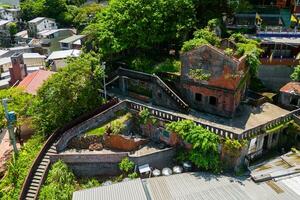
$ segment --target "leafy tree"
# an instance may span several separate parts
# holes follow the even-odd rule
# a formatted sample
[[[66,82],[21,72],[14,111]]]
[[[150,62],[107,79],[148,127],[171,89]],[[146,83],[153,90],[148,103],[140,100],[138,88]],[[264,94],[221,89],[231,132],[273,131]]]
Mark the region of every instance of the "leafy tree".
[[[300,65],[299,65],[295,67],[293,72],[290,77],[293,81],[300,81]]]
[[[33,122],[38,131],[40,131],[44,134],[50,134],[55,129],[61,126],[86,112],[87,112],[100,105],[103,101],[99,94],[99,90],[101,86],[104,73],[103,68],[100,67],[98,58],[92,54],[83,54],[78,58],[74,58],[70,60],[67,66],[47,80],[39,90],[37,96],[37,100],[33,107]]]
[[[21,18],[26,21],[28,21],[36,17],[41,16],[45,16],[47,15],[43,15],[44,11],[44,6],[45,0],[23,0],[20,5],[21,9]]]
[[[72,198],[72,195],[75,190],[76,179],[73,173],[68,167],[66,164],[61,161],[59,161],[54,164],[53,165],[50,170],[46,181],[44,186],[41,189],[39,199],[44,200],[68,200]]]
[[[194,27],[195,21],[193,0],[157,0],[147,1],[125,0],[112,0],[107,9],[97,15],[95,22],[91,23],[84,31],[88,36],[88,44],[105,56],[109,56],[113,54],[128,51],[132,49],[149,49],[165,43],[169,43],[180,42],[184,40],[189,32]]]
[[[198,126],[193,122],[189,120],[182,120],[184,121],[173,122],[167,125],[167,130],[177,133],[185,142],[192,144],[192,149],[188,152],[186,152],[188,158],[198,167],[202,169],[215,171],[215,172],[219,170],[220,166],[219,167],[220,160],[218,151],[219,141],[219,137],[215,134],[204,128],[200,126]]]
[[[16,88],[9,88],[11,89],[6,89],[0,90],[0,101],[4,98],[8,98],[9,99],[8,106],[9,110],[15,111],[16,114],[18,119],[17,121],[18,125],[20,125],[24,122],[25,118],[29,116],[30,114],[30,106],[33,100],[33,96],[22,91],[22,89]],[[0,111],[0,127],[4,127],[6,124],[6,120],[5,118],[3,106],[1,104]]]
[[[95,16],[103,10],[103,8],[100,4],[92,3],[93,4],[88,4],[81,7],[77,10],[77,13],[74,18],[73,22],[76,27],[81,30],[91,21],[95,18]]]

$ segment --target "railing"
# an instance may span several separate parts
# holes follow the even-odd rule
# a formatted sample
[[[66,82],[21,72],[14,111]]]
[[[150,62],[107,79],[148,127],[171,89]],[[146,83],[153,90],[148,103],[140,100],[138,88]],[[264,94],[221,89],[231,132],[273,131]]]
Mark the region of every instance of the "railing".
[[[188,109],[189,108],[188,104],[187,104],[168,86],[156,75],[152,75],[154,76],[157,83],[157,84],[165,90],[168,92],[166,93],[170,93],[171,97],[174,98],[175,101],[181,105],[184,109]]]
[[[185,110],[188,110],[189,108],[188,104],[183,101],[173,90],[156,75],[154,73],[153,75],[145,73],[123,68],[119,68],[118,71],[118,75],[121,76],[126,76],[132,78],[138,79],[146,81],[154,81],[172,97],[176,102],[178,104]],[[116,79],[112,79],[109,83],[115,80]]]
[[[187,119],[188,118],[181,117],[177,115],[148,106],[131,101],[127,100],[127,105],[130,109],[134,110],[139,111],[146,109],[148,109],[151,114],[156,117],[164,120],[171,121],[179,121]],[[228,137],[232,139],[238,139],[239,135],[240,134],[236,133],[223,129],[215,127],[205,123],[193,120],[198,126],[201,126],[222,137]]]
[[[69,123],[65,126],[61,128],[56,130],[47,140],[37,156],[32,165],[24,182],[22,188],[19,199],[21,200],[25,199],[27,192],[28,192],[31,181],[33,178],[34,174],[43,158],[47,152],[49,148],[53,145],[60,136],[68,130],[77,125],[97,114],[98,114],[108,109],[119,102],[118,101],[117,99],[112,99],[112,100],[96,109],[93,111],[81,116],[78,118]]]
[[[256,127],[246,130],[240,135],[239,134],[239,139],[247,139],[251,138],[255,136],[262,131],[267,130],[265,129],[271,128],[282,123],[290,121],[293,119],[294,119],[294,115],[299,115],[300,113],[300,109],[297,109],[283,116],[277,118],[266,123],[267,124],[260,125]]]

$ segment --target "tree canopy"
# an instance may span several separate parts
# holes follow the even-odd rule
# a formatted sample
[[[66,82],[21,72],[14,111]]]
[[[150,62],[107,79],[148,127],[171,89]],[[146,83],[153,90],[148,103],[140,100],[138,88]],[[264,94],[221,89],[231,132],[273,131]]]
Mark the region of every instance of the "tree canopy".
[[[147,1],[125,0],[112,0],[107,8],[102,12],[97,15],[96,20],[85,29],[85,32],[88,36],[88,42],[91,47],[105,56],[134,49],[148,49],[166,43],[174,43],[184,41],[188,34],[195,25],[195,10],[193,0],[157,0]]]
[[[17,123],[20,125],[22,124],[27,116],[29,116],[29,110],[30,112],[29,106],[33,100],[33,96],[22,91],[22,89],[16,88],[9,88],[11,89],[6,89],[0,90],[0,101],[4,98],[8,98],[9,99],[8,106],[9,111],[14,111],[16,114],[18,119]],[[4,109],[2,105],[2,101],[1,103],[0,114],[0,127],[4,127],[7,124],[4,113]]]
[[[220,140],[218,136],[210,131],[200,126],[198,126],[193,122],[189,120],[181,120],[183,121],[173,122],[167,125],[167,130],[177,133],[184,141],[192,145],[192,149],[186,153],[187,158],[193,162],[197,167],[207,170],[218,171],[219,169],[219,164],[220,160],[218,150],[219,140]]]
[[[33,122],[37,130],[44,134],[50,134],[55,129],[62,126],[66,123],[101,104],[102,100],[99,93],[99,89],[102,85],[102,78],[104,74],[104,70],[99,64],[99,59],[95,55],[91,54],[83,54],[78,58],[74,58],[70,59],[68,65],[45,82],[39,90],[37,94],[37,100],[33,107]]]

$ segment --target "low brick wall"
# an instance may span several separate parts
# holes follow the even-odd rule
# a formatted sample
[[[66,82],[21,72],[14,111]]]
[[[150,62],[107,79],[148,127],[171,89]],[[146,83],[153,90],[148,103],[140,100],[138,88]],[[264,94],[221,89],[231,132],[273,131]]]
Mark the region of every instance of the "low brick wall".
[[[58,141],[56,145],[57,151],[59,152],[63,150],[67,147],[68,142],[74,137],[84,133],[89,130],[97,127],[104,124],[114,117],[115,117],[115,113],[120,110],[123,110],[127,108],[126,103],[127,102],[121,102],[114,106],[110,109],[103,112],[91,118],[76,126],[65,132],[61,138]]]
[[[128,138],[121,135],[111,135],[109,136],[104,136],[104,146],[110,149],[115,149],[123,151],[134,151],[140,148],[138,147],[147,143],[147,140],[143,139],[137,140]]]

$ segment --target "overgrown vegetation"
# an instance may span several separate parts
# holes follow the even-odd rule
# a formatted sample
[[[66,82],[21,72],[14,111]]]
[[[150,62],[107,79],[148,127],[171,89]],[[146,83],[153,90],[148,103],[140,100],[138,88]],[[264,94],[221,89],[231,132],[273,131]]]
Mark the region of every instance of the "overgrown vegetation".
[[[140,124],[141,124],[145,125],[149,123],[154,124],[158,121],[152,116],[151,115],[150,111],[148,109],[144,109],[140,111],[138,115]]]
[[[167,130],[173,132],[177,133],[184,141],[192,145],[192,150],[184,152],[182,156],[186,156],[186,158],[193,162],[195,165],[201,169],[208,170],[216,172],[220,170],[220,159],[218,151],[218,147],[220,139],[217,135],[202,127],[197,125],[193,122],[189,120],[182,120],[184,121],[173,122],[167,125]]]
[[[300,81],[300,65],[296,65],[298,66],[294,67],[294,70],[290,77],[293,81]]]
[[[132,114],[131,113],[127,113],[123,115],[118,117],[119,118],[114,119],[103,125],[94,129],[90,130],[85,134],[89,135],[93,135],[102,136],[108,131],[109,128],[112,134],[117,134],[121,133],[124,129],[125,128],[126,128],[124,123],[132,118]]]
[[[51,170],[50,170],[45,183],[41,189],[39,199],[44,200],[68,200],[72,198],[72,195],[75,190],[76,179],[74,175],[70,170],[66,164],[61,161],[59,161],[52,165]]]
[[[240,56],[247,56],[246,58],[246,62],[249,67],[251,77],[257,77],[257,74],[259,69],[260,63],[261,65],[259,58],[260,54],[264,51],[259,47],[259,43],[258,41],[246,38],[245,36],[240,33],[235,33],[230,36],[229,40],[235,42],[237,47],[236,54]]]
[[[40,193],[39,199],[44,200],[68,200],[72,199],[72,195],[76,190],[92,188],[93,187],[101,186],[100,182],[97,180],[93,178],[91,179],[77,180],[74,174],[73,173],[65,163],[61,161],[58,161],[52,165],[47,177],[45,184],[42,187]]]
[[[135,164],[132,160],[131,162],[128,157],[124,158],[123,158],[119,164],[119,168],[123,173],[124,174],[119,177],[122,179],[124,178],[122,177],[126,177],[126,176],[131,179],[134,179],[138,177],[138,174],[137,173],[133,171],[135,166]]]
[[[211,75],[211,73],[209,72],[204,71],[206,70],[200,69],[191,69],[189,72],[189,76],[190,76],[194,79],[199,80],[203,80],[208,81],[210,79]]]
[[[247,146],[247,141],[245,140],[241,140],[241,141],[233,139],[231,139],[227,137],[224,142],[223,144],[224,146],[224,151],[225,149],[227,153],[232,157],[239,157],[240,154],[243,147],[245,147],[246,144]]]
[[[8,166],[7,172],[5,176],[1,181],[0,186],[0,199],[5,200],[19,199],[19,193],[20,195],[21,188],[30,168],[36,156],[40,150],[42,146],[44,139],[42,136],[38,135],[34,135],[31,139],[29,139],[21,149],[18,155],[12,158],[9,163]]]
[[[104,69],[100,67],[98,58],[94,55],[90,54],[82,54],[79,58],[75,58],[70,60],[67,66],[60,71],[49,78],[38,91],[36,103],[33,106],[33,122],[36,130],[46,135],[51,133],[55,129],[64,125],[75,118],[97,107],[103,103],[103,100],[99,93],[99,89],[102,85],[102,78],[104,74]]]

